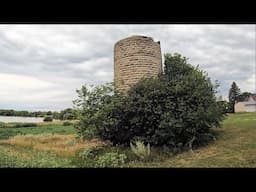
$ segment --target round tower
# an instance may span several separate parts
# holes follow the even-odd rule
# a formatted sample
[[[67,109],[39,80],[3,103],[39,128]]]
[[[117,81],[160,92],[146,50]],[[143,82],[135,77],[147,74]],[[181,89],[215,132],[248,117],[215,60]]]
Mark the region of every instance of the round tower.
[[[155,42],[151,37],[141,36],[132,36],[121,40],[116,43],[114,47],[114,76],[115,88],[119,91],[125,93],[129,90],[129,88],[137,82],[140,78],[145,77],[154,77],[158,75],[162,70],[162,58],[161,53],[160,42]]]

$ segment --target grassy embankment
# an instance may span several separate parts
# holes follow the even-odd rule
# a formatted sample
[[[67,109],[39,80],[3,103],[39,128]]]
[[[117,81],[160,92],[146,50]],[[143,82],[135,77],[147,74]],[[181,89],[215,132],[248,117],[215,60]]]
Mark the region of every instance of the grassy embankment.
[[[81,150],[98,146],[103,146],[104,143],[96,140],[90,141],[82,141],[76,138],[74,126],[63,126],[62,123],[43,123],[35,127],[17,128],[0,128],[0,167],[83,167],[87,166],[84,159],[81,159],[78,155]],[[133,159],[131,153],[130,149],[117,148],[106,146],[104,151],[119,151],[127,154],[129,161],[122,166],[127,167],[256,167],[256,113],[242,113],[238,114],[230,114],[223,123],[222,128],[216,130],[218,134],[217,140],[207,146],[196,149],[193,153],[189,152],[184,152],[174,156],[162,153],[161,150],[152,149],[153,160],[148,162]]]

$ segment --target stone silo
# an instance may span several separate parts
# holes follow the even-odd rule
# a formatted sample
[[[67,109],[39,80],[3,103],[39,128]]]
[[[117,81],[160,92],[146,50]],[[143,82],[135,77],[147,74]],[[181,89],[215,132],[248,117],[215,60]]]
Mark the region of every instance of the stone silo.
[[[139,79],[143,77],[156,76],[161,72],[162,68],[162,58],[161,53],[160,42],[155,42],[151,37],[141,36],[132,36],[121,40],[116,43],[114,47],[114,80],[116,88],[119,91],[126,93],[132,85],[134,85]]]

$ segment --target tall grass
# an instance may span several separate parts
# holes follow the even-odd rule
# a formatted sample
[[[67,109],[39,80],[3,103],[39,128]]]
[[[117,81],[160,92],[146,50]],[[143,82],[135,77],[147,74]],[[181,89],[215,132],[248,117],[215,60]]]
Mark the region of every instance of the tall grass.
[[[18,135],[11,138],[7,140],[0,141],[0,144],[5,145],[9,145],[17,147],[29,148],[34,150],[41,151],[52,152],[58,155],[66,157],[70,157],[75,156],[75,155],[78,151],[82,149],[100,146],[106,145],[102,142],[97,140],[87,141],[85,141],[77,139],[75,135],[43,134],[39,134],[41,135]]]
[[[69,168],[76,167],[76,165],[72,164],[71,160],[67,158],[59,157],[55,154],[46,152],[29,150],[27,149],[19,149],[17,152],[17,149],[8,147],[9,148],[5,148],[0,146],[0,168],[52,168],[56,168],[60,167],[62,168],[66,167]]]
[[[100,157],[110,153],[124,154],[128,157],[122,167],[256,167],[256,113],[243,113],[239,114],[229,114],[223,124],[222,128],[214,130],[217,132],[217,140],[209,145],[194,150],[194,153],[187,152],[183,152],[176,155],[163,154],[164,148],[150,149],[150,156],[153,157],[152,161],[146,161],[142,159],[130,148],[118,146],[109,146],[105,143],[97,140],[88,141],[76,140],[76,132],[73,126],[51,125],[43,126],[39,126],[35,128],[6,128],[0,129],[0,150],[0,167],[86,167],[94,165],[93,159],[88,160],[88,154],[85,159],[79,157],[80,151],[87,149],[94,149],[99,147],[98,151],[96,150],[98,158],[105,162],[111,162],[116,159],[112,155]],[[142,154],[149,154],[146,146],[133,145],[137,151],[143,151]],[[4,140],[2,136],[6,136],[8,138]]]

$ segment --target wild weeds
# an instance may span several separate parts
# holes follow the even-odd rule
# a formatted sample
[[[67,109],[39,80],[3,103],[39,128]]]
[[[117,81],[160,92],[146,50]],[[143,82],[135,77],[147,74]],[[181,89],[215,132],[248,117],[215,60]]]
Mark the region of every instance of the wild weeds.
[[[141,159],[144,160],[148,160],[151,155],[151,151],[150,146],[149,144],[145,145],[144,144],[142,141],[137,140],[136,142],[135,140],[135,144],[130,143],[130,145],[131,151]]]

